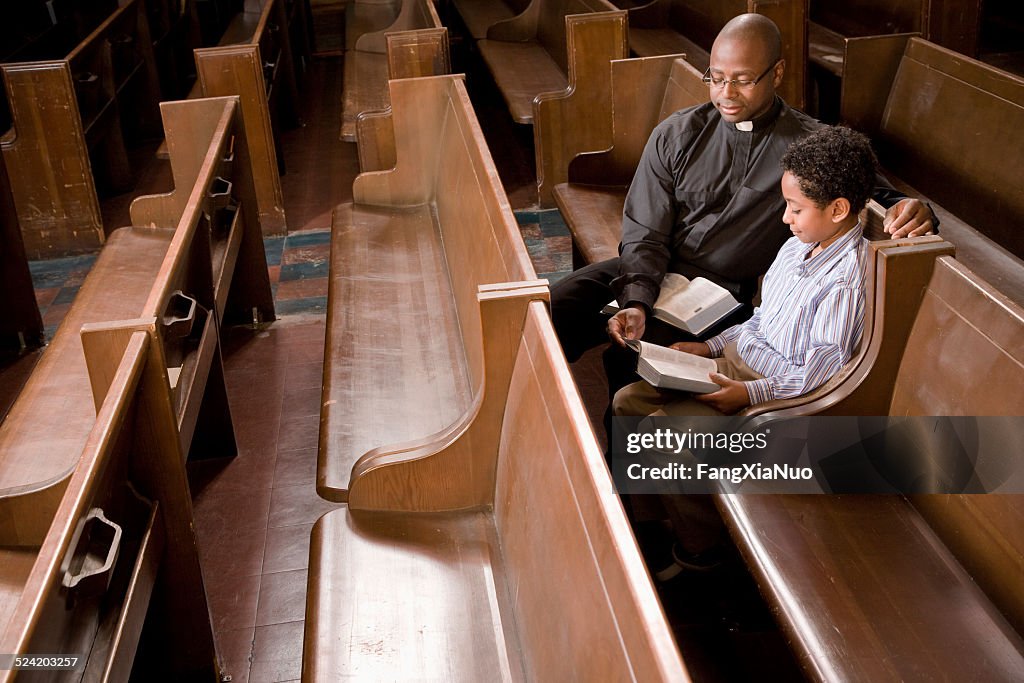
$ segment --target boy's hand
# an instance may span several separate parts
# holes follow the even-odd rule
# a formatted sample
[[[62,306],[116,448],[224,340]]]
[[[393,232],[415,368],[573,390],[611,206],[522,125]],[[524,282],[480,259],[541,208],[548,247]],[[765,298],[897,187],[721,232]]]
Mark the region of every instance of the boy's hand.
[[[724,414],[729,415],[733,414],[750,404],[750,399],[745,385],[741,382],[734,380],[716,372],[711,372],[708,377],[722,388],[720,390],[706,394],[694,394],[695,399],[709,405]]]
[[[670,348],[702,357],[711,358],[711,351],[709,346],[703,342],[693,342],[686,341],[682,342],[678,342],[671,345]]]
[[[625,340],[642,338],[645,330],[646,314],[642,308],[634,307],[627,307],[618,311],[607,323],[607,332],[612,341],[621,346],[625,346]]]
[[[888,209],[884,218],[883,223],[885,232],[890,233],[892,239],[907,237],[915,237],[933,232],[932,214],[928,207],[918,199],[910,198],[905,198]]]

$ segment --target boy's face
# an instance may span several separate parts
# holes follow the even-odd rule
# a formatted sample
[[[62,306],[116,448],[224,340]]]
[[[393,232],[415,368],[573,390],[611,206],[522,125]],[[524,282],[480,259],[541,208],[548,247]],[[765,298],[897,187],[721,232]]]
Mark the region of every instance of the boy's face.
[[[786,203],[786,209],[783,216],[783,222],[789,226],[793,234],[802,242],[807,244],[818,242],[823,249],[830,245],[842,234],[841,221],[845,217],[845,213],[836,211],[838,200],[831,202],[824,207],[819,207],[802,193],[797,177],[787,170],[783,175],[781,183],[782,193]],[[842,213],[837,221],[837,213]]]

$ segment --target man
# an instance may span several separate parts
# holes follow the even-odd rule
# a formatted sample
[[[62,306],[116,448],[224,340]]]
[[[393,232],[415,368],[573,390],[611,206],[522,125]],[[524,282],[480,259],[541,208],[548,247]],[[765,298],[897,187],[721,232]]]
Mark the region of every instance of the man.
[[[785,205],[780,191],[781,157],[790,144],[820,127],[821,123],[791,108],[775,94],[785,70],[778,27],[762,14],[743,14],[729,21],[715,40],[705,81],[709,84],[710,102],[676,112],[656,127],[647,144],[625,201],[620,256],[576,271],[552,288],[551,306],[553,322],[569,361],[576,361],[583,352],[611,338],[615,343],[604,356],[611,393],[635,379],[633,354],[624,348],[624,340],[641,338],[664,344],[679,341],[685,334],[648,318],[665,272],[678,272],[688,277],[703,276],[729,289],[745,306],[710,331],[708,336],[749,317],[758,277],[764,273],[791,232],[782,220]],[[874,198],[889,209],[884,223],[892,238],[921,235],[933,230],[937,222],[929,208],[916,199],[902,198],[881,176]],[[609,321],[599,310],[614,297],[621,308]]]

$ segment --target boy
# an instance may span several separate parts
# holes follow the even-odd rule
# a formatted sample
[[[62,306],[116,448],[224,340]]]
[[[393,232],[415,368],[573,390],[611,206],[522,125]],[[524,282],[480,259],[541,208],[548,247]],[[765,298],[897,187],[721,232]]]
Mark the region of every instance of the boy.
[[[731,327],[705,342],[679,342],[673,348],[717,360],[718,372],[709,376],[722,389],[703,395],[663,392],[639,381],[616,392],[613,404],[614,415],[706,415],[731,414],[751,404],[803,394],[823,384],[849,360],[863,330],[864,306],[864,283],[867,243],[862,236],[857,216],[874,189],[877,161],[866,137],[845,127],[825,127],[791,145],[782,158],[783,175],[781,185],[786,207],[783,219],[794,235],[781,247],[762,284],[762,303],[747,322]]]
[[[729,415],[751,404],[799,395],[820,386],[849,361],[863,330],[867,242],[862,236],[857,216],[874,189],[877,161],[866,137],[845,127],[825,127],[792,144],[782,157],[782,192],[786,206],[783,218],[794,236],[784,243],[762,283],[762,303],[747,322],[733,326],[705,342],[679,342],[672,348],[717,359],[718,371],[709,376],[721,389],[701,395],[659,390],[642,381],[625,386],[613,396],[614,415]],[[675,536],[675,544],[662,522],[640,522],[635,530],[654,577],[666,582],[684,569],[703,571],[720,565],[724,529],[709,495],[679,495],[661,497]]]

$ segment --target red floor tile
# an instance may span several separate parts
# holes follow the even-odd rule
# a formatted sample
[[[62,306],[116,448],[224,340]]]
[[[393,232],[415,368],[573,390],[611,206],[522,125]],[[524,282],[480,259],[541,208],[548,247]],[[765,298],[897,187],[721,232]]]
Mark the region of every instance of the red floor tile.
[[[268,574],[289,571],[308,569],[311,532],[313,524],[304,524],[295,526],[271,528],[267,530],[266,539],[266,547],[263,565],[263,573]]]
[[[256,614],[256,627],[293,621],[300,621],[304,619],[307,581],[307,570],[303,569],[262,575],[260,582],[258,608]]]

